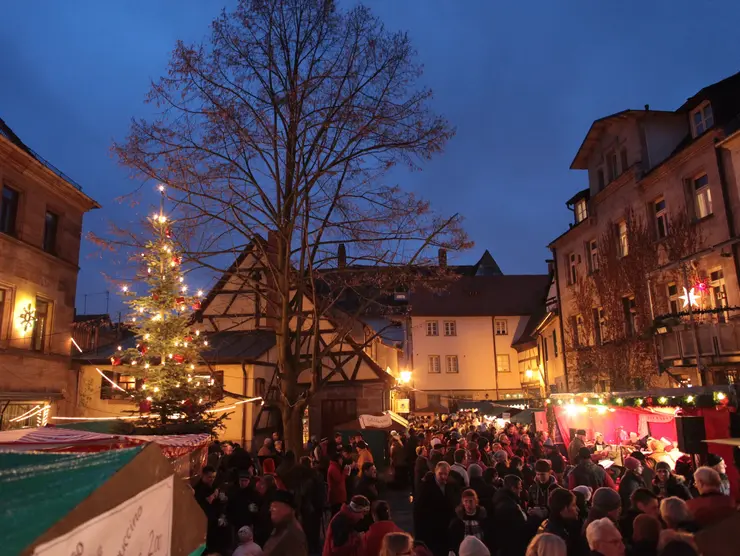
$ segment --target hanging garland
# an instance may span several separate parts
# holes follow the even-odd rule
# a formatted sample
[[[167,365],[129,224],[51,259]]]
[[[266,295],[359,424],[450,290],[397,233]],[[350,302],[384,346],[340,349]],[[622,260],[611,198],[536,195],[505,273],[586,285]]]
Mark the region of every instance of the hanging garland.
[[[594,396],[574,396],[569,399],[546,399],[549,423],[549,409],[555,405],[591,405],[615,408],[624,407],[642,408],[661,407],[678,407],[683,409],[700,408],[707,408],[721,406],[726,406],[730,404],[730,397],[728,393],[718,391],[704,394],[686,394],[671,396],[658,396],[654,395],[638,396],[622,396],[616,395]]]
[[[704,309],[692,309],[691,314],[687,311],[682,311],[674,313],[667,313],[656,317],[655,320],[656,324],[661,322],[661,321],[691,316],[719,314],[732,311],[740,311],[740,306],[732,306],[730,307],[723,307]]]

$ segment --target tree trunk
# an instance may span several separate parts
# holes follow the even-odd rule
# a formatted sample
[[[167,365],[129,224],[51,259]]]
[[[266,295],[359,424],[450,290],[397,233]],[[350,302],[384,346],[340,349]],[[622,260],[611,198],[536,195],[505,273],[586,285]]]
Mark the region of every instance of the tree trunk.
[[[283,427],[283,431],[285,446],[285,450],[292,450],[298,456],[302,455],[304,450],[303,441],[303,429],[302,418],[305,404],[299,403],[294,407],[290,407],[285,403],[281,410]]]

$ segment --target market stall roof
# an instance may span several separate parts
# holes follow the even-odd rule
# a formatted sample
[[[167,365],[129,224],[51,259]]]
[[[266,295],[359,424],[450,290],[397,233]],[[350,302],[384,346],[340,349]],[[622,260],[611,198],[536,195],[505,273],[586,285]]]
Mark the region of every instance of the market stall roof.
[[[101,485],[129,462],[140,452],[141,447],[93,454],[81,454],[0,452],[0,514],[3,524],[3,553],[18,554],[43,533],[79,504]]]
[[[154,444],[145,446],[90,454],[0,452],[0,516],[3,521],[3,554],[29,556],[39,547],[51,542],[65,543],[64,537],[77,534],[84,526],[121,507],[121,505],[153,487],[168,482],[171,486],[164,491],[170,496],[168,513],[171,517],[171,545],[167,547],[167,554],[189,554],[202,543],[206,532],[206,519],[187,485],[173,476],[174,468]],[[148,529],[140,529],[139,537],[145,536]]]
[[[111,449],[127,447],[151,442],[157,444],[167,457],[179,457],[206,445],[211,437],[207,434],[173,435],[152,436],[148,435],[126,435],[99,433],[53,426],[0,432],[0,450],[25,451],[47,450],[51,451],[70,450],[77,448],[97,447],[101,449]]]
[[[437,403],[432,403],[425,407],[415,409],[411,412],[414,414],[449,414],[450,411],[449,408]]]
[[[356,419],[345,423],[334,426],[334,430],[339,431],[378,430],[387,432],[394,431],[403,432],[408,428],[389,415],[385,414],[376,414],[372,415],[362,415]]]
[[[539,409],[526,409],[519,412],[511,418],[511,423],[517,423],[528,424],[532,423],[533,417],[536,412],[545,410]]]
[[[458,409],[474,409],[485,415],[496,416],[506,413],[513,415],[521,411],[520,409],[510,407],[494,403],[488,400],[476,401],[469,401],[463,400],[458,402]]]

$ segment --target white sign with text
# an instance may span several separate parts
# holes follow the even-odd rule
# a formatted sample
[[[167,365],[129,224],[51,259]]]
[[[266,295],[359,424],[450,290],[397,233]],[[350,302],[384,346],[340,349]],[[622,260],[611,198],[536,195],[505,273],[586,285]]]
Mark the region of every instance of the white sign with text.
[[[392,418],[386,414],[381,416],[365,415],[359,415],[359,421],[362,428],[386,428],[392,426]]]
[[[174,475],[145,490],[114,508],[81,525],[70,532],[38,547],[33,551],[33,556],[170,556],[172,523]]]

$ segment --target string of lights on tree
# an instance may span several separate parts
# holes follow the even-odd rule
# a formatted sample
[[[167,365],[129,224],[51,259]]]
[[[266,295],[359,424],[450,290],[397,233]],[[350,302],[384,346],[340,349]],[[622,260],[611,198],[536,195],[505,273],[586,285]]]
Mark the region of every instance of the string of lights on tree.
[[[136,336],[136,347],[124,350],[119,346],[119,352],[111,358],[112,366],[121,368],[119,372],[136,377],[138,387],[128,393],[138,405],[138,426],[148,428],[185,430],[196,432],[212,432],[228,414],[214,411],[214,407],[222,397],[221,387],[210,372],[196,371],[205,367],[200,353],[209,347],[205,334],[191,328],[193,311],[200,309],[203,291],[190,293],[182,269],[182,260],[172,236],[172,223],[162,210],[147,219],[152,231],[152,238],[137,258],[139,268],[138,281],[146,285],[146,294],[138,295],[126,284],[121,288],[131,310],[129,317]],[[158,188],[164,196],[164,186]]]

